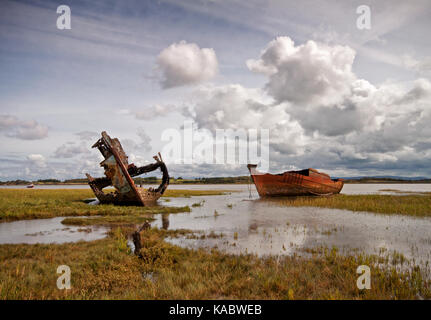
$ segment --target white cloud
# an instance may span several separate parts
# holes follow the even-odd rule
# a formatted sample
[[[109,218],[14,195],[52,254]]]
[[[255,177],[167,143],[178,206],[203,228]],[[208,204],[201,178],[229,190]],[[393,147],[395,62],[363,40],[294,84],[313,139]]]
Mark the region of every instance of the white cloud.
[[[191,108],[185,108],[183,111],[185,116],[193,115],[200,126],[212,130],[219,128],[230,128],[235,129],[239,123],[243,123],[243,127],[254,128],[261,121],[257,119],[262,117],[260,111],[266,107],[265,102],[267,102],[262,91],[258,89],[252,89],[246,88],[238,84],[232,84],[223,86],[203,86],[197,89],[193,94],[196,104]]]
[[[407,69],[412,70],[421,75],[425,75],[430,74],[431,70],[431,57],[426,57],[420,60],[419,60],[415,58],[410,55],[404,55],[401,59],[402,63]]]
[[[54,155],[55,158],[70,158],[87,153],[89,153],[89,149],[84,142],[80,144],[73,142],[68,142],[58,147],[55,152]]]
[[[134,154],[134,157],[140,154],[151,151],[152,148],[151,143],[151,137],[147,134],[143,128],[138,128],[136,133],[139,138],[139,139],[132,140],[134,139],[121,139],[121,143],[125,152],[131,157],[131,154]]]
[[[138,128],[137,133],[138,137],[139,136],[141,144],[145,144],[145,145],[149,146],[151,142],[151,137],[147,134],[143,128]],[[151,150],[151,147],[150,148]]]
[[[156,105],[151,107],[147,107],[143,110],[134,112],[135,117],[140,120],[153,120],[154,118],[167,116],[171,113],[176,111],[177,107],[173,105],[164,105],[158,104]]]
[[[161,75],[160,84],[164,89],[198,83],[212,78],[218,73],[218,61],[214,50],[210,48],[200,48],[197,44],[180,41],[182,42],[172,44],[168,47],[161,51],[157,58],[157,65]]]
[[[278,102],[289,102],[297,104],[313,104],[328,105],[341,102],[344,95],[349,94],[351,84],[356,78],[352,71],[352,66],[356,51],[346,46],[330,46],[312,41],[308,41],[304,44],[296,46],[289,37],[279,37],[269,43],[258,60],[248,60],[247,65],[251,71],[262,73],[268,76],[268,81],[266,85],[266,90]]]
[[[29,160],[31,164],[36,166],[42,168],[46,167],[46,160],[44,156],[40,154],[31,154],[27,156],[27,160]]]
[[[304,130],[285,110],[284,105],[280,105],[272,106],[270,97],[269,99],[262,90],[246,88],[238,84],[233,85],[201,87],[193,94],[197,102],[184,111],[184,115],[193,118],[197,123],[200,128],[208,129],[214,132],[217,129],[270,129],[270,142],[289,153],[296,153],[300,152],[305,140]]]
[[[208,86],[197,89],[193,95],[195,101],[184,111],[184,115],[193,118],[202,129],[270,128],[271,166],[279,171],[293,164],[297,167],[318,167],[341,172],[341,168],[349,167],[349,172],[365,170],[396,170],[410,166],[423,167],[431,158],[431,130],[429,126],[431,119],[431,81],[422,78],[409,82],[386,82],[376,87],[364,79],[359,79],[352,71],[354,51],[347,47],[323,45],[309,41],[304,45],[295,46],[289,38],[283,36],[271,42],[263,52],[259,60],[248,60],[248,68],[262,73],[268,77],[268,83],[264,89],[246,88],[240,85]],[[282,80],[282,84],[276,82],[277,76]]]
[[[97,137],[100,135],[96,132],[90,131],[82,131],[75,134],[81,139],[79,140],[88,141],[98,138]]]
[[[9,115],[0,115],[0,130],[5,132],[6,136],[26,140],[35,140],[42,139],[48,136],[48,127],[40,124],[34,120],[21,120],[15,116]]]

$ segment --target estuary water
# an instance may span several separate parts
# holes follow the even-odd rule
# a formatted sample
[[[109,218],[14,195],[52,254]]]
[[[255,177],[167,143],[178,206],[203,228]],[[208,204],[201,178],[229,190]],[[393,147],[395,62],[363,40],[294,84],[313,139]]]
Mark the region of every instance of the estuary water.
[[[247,186],[236,187],[239,192],[219,196],[182,198],[173,198],[164,204],[173,206],[201,204],[192,208],[192,213],[185,213],[155,216],[154,226],[169,229],[189,229],[194,230],[205,236],[192,239],[186,237],[169,239],[172,243],[191,248],[201,247],[208,248],[216,248],[233,254],[252,253],[260,256],[269,255],[301,254],[306,249],[322,247],[336,247],[342,252],[350,252],[356,250],[372,254],[397,251],[409,259],[414,259],[419,263],[431,262],[431,218],[418,218],[399,215],[385,215],[366,212],[310,207],[290,207],[285,199],[259,199],[254,187],[249,191]],[[408,192],[431,192],[431,184],[401,184],[379,185],[375,184],[363,185],[346,185],[343,194],[391,194],[398,195],[403,193],[378,190],[398,190]]]
[[[411,192],[431,192],[431,184],[412,184],[345,184],[341,192],[343,194],[387,194],[394,193],[389,191],[379,191],[382,190],[386,190],[390,189]],[[232,190],[247,191],[250,185],[242,184],[182,184],[180,185],[169,185],[168,189],[177,189],[208,190],[223,190],[227,189]],[[78,185],[37,185],[31,190],[44,189],[90,189],[87,184]],[[26,189],[26,186],[16,186],[0,185],[0,188],[11,189]],[[254,185],[251,185],[252,192],[256,193]],[[146,188],[155,186],[153,185],[143,185]]]
[[[90,241],[100,239],[106,237],[107,228],[102,226],[87,226],[83,227],[79,226],[65,226],[60,222],[66,218],[64,217],[54,217],[56,218],[42,219],[24,220],[2,223],[0,223],[0,244],[12,244],[25,243],[29,244],[42,243],[61,243],[83,241]]]

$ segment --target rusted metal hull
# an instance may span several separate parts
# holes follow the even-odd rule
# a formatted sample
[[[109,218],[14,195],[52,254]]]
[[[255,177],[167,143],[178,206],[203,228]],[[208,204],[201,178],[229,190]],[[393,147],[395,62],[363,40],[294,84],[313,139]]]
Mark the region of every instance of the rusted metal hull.
[[[152,158],[156,159],[156,163],[141,167],[138,167],[133,164],[128,164],[128,159],[118,139],[111,139],[106,132],[102,132],[102,136],[93,146],[93,148],[98,148],[105,158],[100,164],[105,170],[105,177],[98,178],[94,178],[86,174],[89,184],[95,195],[101,203],[142,205],[146,206],[155,204],[165,191],[169,184],[169,176],[166,166],[162,160],[160,153]],[[160,169],[163,174],[162,182],[157,189],[149,188],[150,189],[138,188],[133,181],[132,177],[155,170]],[[115,192],[106,193],[102,190],[108,186],[114,186]]]
[[[256,165],[250,165],[249,163],[248,168],[252,178],[260,197],[287,196],[327,195],[336,194],[340,192],[345,182],[341,179],[333,180],[327,175],[311,168],[299,171],[290,171],[279,174],[262,173],[256,170]]]

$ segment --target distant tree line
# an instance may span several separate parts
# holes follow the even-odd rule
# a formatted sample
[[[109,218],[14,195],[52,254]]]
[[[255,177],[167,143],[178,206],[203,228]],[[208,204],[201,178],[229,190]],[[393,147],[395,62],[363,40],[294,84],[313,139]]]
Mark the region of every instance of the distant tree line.
[[[17,179],[19,180],[4,181],[0,181],[0,185],[27,185],[31,183],[30,181],[25,180],[21,180]]]
[[[364,178],[352,179],[344,179],[345,181],[343,182],[348,183],[355,184],[360,184],[383,183],[381,184],[388,183],[431,183],[431,179],[406,179],[388,178],[384,178],[362,177]]]
[[[174,178],[176,177],[170,177],[170,183],[173,184],[242,184],[250,182],[250,176],[240,176],[238,177],[217,177],[205,178],[203,177],[191,179],[185,179],[182,177]],[[135,184],[156,184],[161,182],[161,179],[156,177],[147,177],[145,178],[134,178]]]
[[[202,177],[189,179],[185,179],[181,176],[177,178],[170,176],[170,183],[173,184],[245,184],[252,183],[250,176],[226,177]],[[345,178],[345,183],[431,183],[431,179],[402,179],[378,177],[363,177],[361,178]],[[0,181],[0,185],[27,185],[32,183],[35,184],[87,184],[88,182],[86,178],[69,179],[62,181],[53,178],[49,179],[40,179],[36,181],[29,181],[20,179],[7,181]],[[135,184],[139,185],[142,184],[159,184],[162,180],[157,177],[153,176],[151,177],[142,177],[134,178]]]

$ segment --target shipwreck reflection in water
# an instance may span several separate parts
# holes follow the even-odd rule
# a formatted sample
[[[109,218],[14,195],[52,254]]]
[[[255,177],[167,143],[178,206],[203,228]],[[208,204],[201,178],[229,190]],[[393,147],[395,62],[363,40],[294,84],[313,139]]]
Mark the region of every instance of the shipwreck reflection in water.
[[[162,222],[162,229],[167,230],[169,229],[169,214],[162,214],[162,218],[161,216]]]

